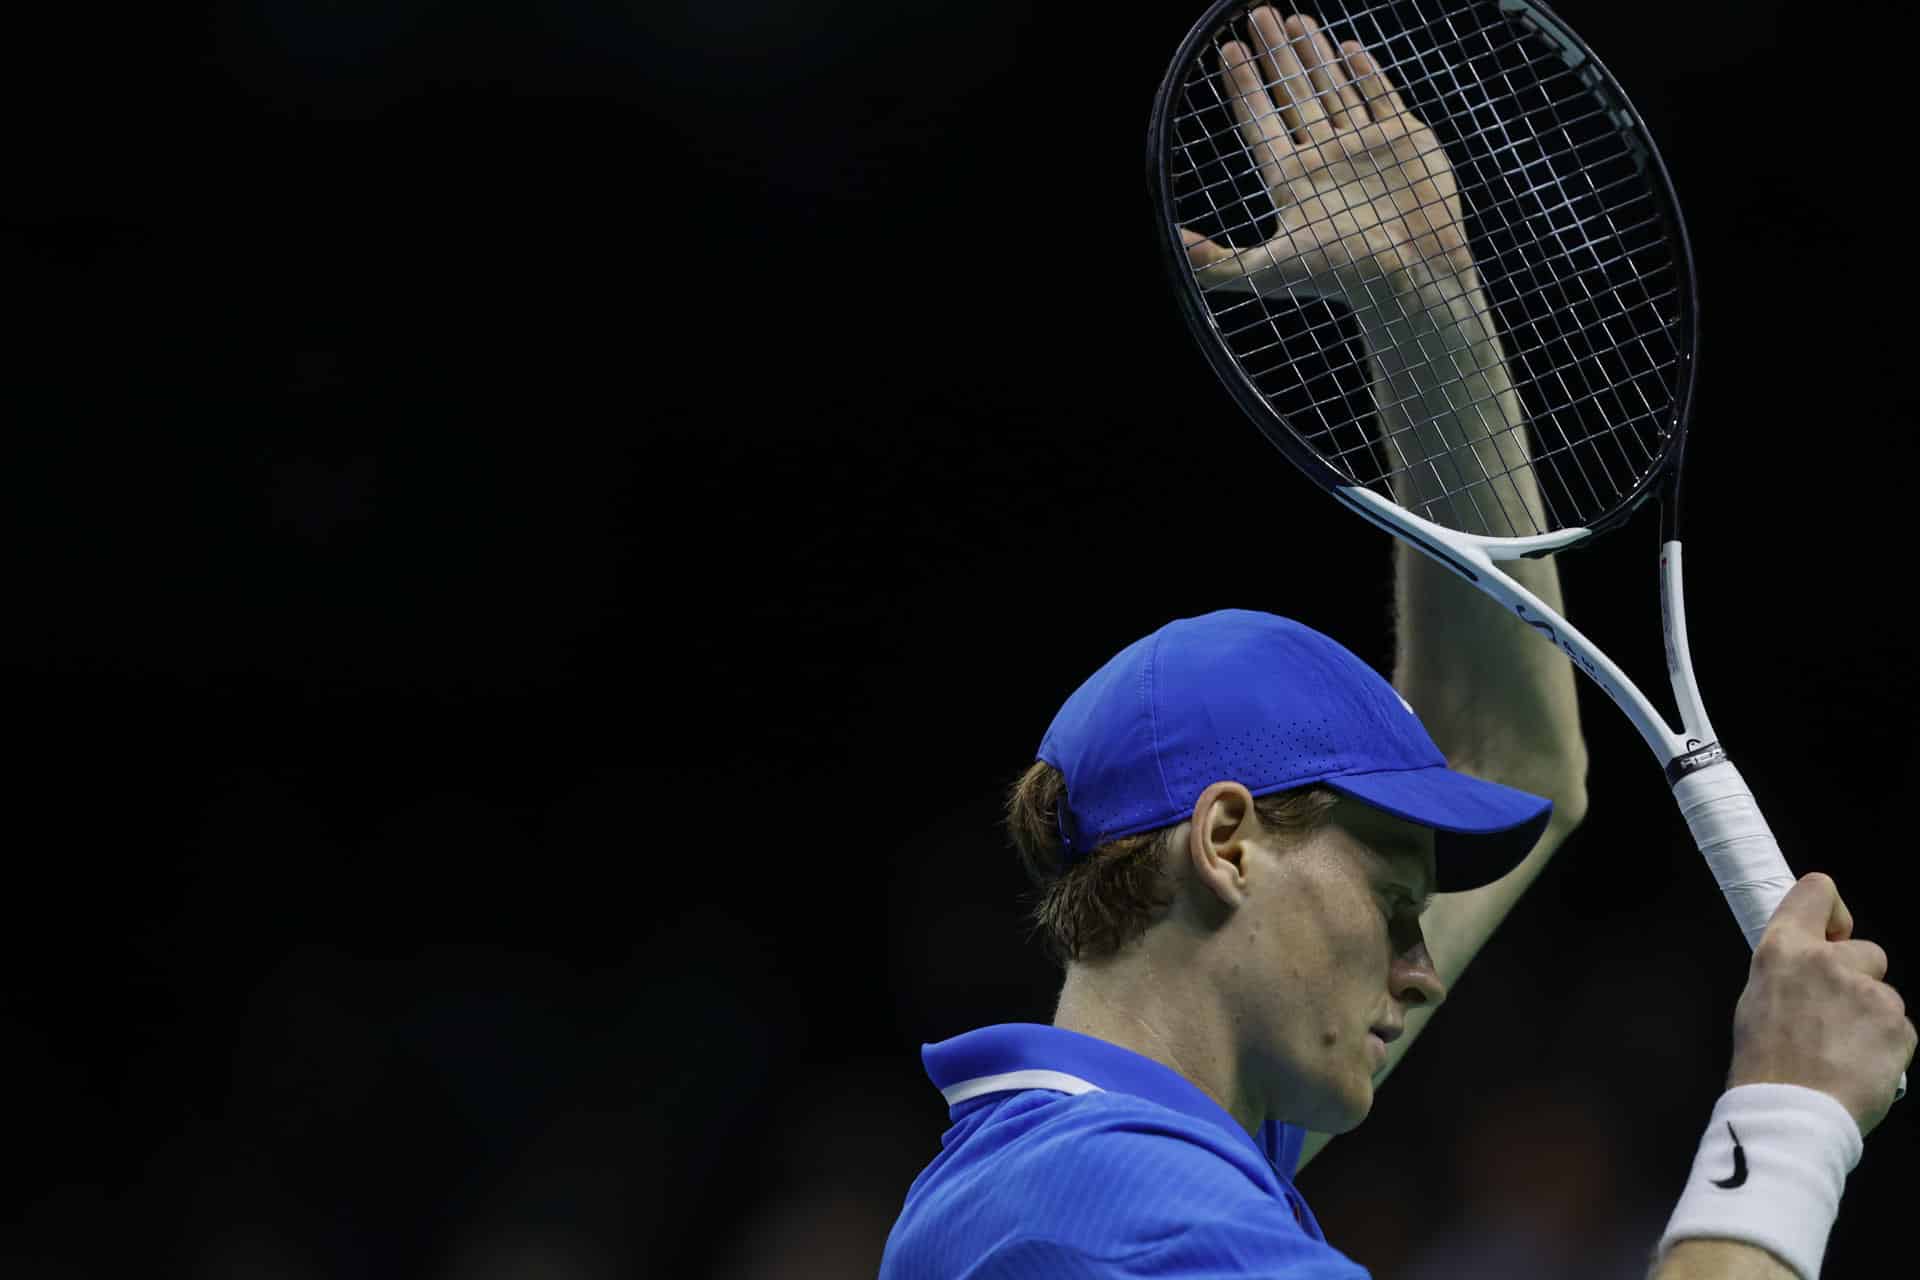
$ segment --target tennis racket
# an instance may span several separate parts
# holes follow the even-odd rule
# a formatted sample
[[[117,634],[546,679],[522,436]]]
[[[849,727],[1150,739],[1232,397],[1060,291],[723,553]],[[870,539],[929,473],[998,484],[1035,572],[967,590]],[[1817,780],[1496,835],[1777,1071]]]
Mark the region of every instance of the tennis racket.
[[[1714,735],[1692,669],[1683,599],[1679,480],[1697,367],[1698,309],[1693,259],[1676,194],[1652,137],[1616,79],[1561,19],[1533,0],[1317,0],[1311,12],[1220,0],[1190,29],[1154,99],[1146,154],[1158,236],[1188,326],[1225,386],[1272,444],[1343,505],[1472,582],[1565,652],[1628,716],[1663,767],[1684,820],[1751,947],[1795,880],[1747,785]],[[1499,566],[1570,549],[1619,526],[1651,497],[1660,509],[1659,572],[1667,663],[1680,729],[1590,640]]]

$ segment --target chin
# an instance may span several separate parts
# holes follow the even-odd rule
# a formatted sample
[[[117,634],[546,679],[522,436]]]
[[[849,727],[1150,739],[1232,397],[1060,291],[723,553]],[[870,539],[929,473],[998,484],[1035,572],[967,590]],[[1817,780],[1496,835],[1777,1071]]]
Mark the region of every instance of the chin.
[[[1314,1109],[1314,1118],[1303,1126],[1312,1131],[1335,1135],[1343,1134],[1357,1127],[1370,1113],[1374,1098],[1373,1082],[1370,1076],[1362,1076],[1357,1085],[1347,1085],[1330,1088]]]
[[[1345,1133],[1355,1128],[1363,1122],[1370,1113],[1372,1104],[1372,1094],[1370,1088],[1364,1100],[1346,1110],[1343,1123],[1327,1128],[1324,1132],[1335,1135]]]

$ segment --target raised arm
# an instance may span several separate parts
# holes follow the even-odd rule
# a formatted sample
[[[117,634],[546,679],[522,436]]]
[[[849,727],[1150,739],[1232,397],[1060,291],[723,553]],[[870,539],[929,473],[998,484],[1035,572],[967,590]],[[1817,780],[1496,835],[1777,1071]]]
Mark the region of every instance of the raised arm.
[[[1579,723],[1574,671],[1563,654],[1499,604],[1419,552],[1396,542],[1396,686],[1420,716],[1453,768],[1553,799],[1555,812],[1543,837],[1524,863],[1500,880],[1472,891],[1438,896],[1422,921],[1442,980],[1456,979],[1585,814],[1587,754]],[[1394,379],[1405,384],[1382,412],[1390,429],[1434,457],[1427,436],[1477,439],[1496,482],[1467,485],[1461,498],[1443,496],[1464,482],[1433,467],[1413,467],[1395,481],[1402,505],[1444,507],[1445,524],[1469,532],[1505,535],[1520,532],[1511,510],[1538,504],[1538,491],[1526,453],[1526,429],[1499,342],[1470,267],[1421,288],[1450,313],[1457,364],[1476,371],[1449,384],[1445,375]],[[1557,567],[1550,557],[1508,563],[1506,571],[1558,612],[1566,612]],[[1404,1051],[1433,1010],[1423,1009],[1394,1048]]]
[[[1273,196],[1280,232],[1265,245],[1236,252],[1189,231],[1187,251],[1205,286],[1274,295],[1336,294],[1353,309],[1364,335],[1391,334],[1391,342],[1368,342],[1378,426],[1400,503],[1461,530],[1504,535],[1530,533],[1539,498],[1529,460],[1525,420],[1468,246],[1452,169],[1431,130],[1407,109],[1387,74],[1357,41],[1334,47],[1311,18],[1260,8],[1250,15],[1246,43],[1227,41],[1221,48],[1221,74],[1241,137]],[[1473,892],[1438,896],[1422,923],[1442,980],[1455,980],[1584,814],[1586,761],[1571,666],[1560,652],[1471,586],[1417,552],[1396,543],[1396,683],[1455,768],[1554,799],[1553,822],[1527,861],[1503,879]],[[1515,565],[1514,576],[1556,610],[1563,605],[1557,569],[1545,558]],[[1390,1073],[1432,1014],[1417,1010],[1377,1078]],[[1302,1162],[1324,1146],[1324,1135],[1312,1135]]]
[[[1235,251],[1188,232],[1188,253],[1205,286],[1295,297],[1302,292],[1339,293],[1371,333],[1389,326],[1394,341],[1369,348],[1379,430],[1397,464],[1396,499],[1454,528],[1507,535],[1531,532],[1528,515],[1537,502],[1521,406],[1467,245],[1451,169],[1429,130],[1405,108],[1387,77],[1357,43],[1334,49],[1312,20],[1259,8],[1248,17],[1248,44],[1230,40],[1221,49],[1221,76],[1242,136],[1274,199],[1280,232],[1264,246]],[[1896,1078],[1912,1061],[1917,1036],[1900,997],[1883,982],[1888,960],[1879,946],[1851,937],[1852,920],[1830,879],[1807,875],[1784,899],[1757,950],[1734,1020],[1732,1068],[1656,1257],[1652,1280],[1815,1280],[1843,1187],[1865,1139],[1891,1106]],[[1578,722],[1573,673],[1558,651],[1450,572],[1401,545],[1396,550],[1397,647],[1395,679],[1454,767],[1553,798],[1554,820],[1531,855],[1504,879],[1469,893],[1439,896],[1422,923],[1442,979],[1457,978],[1584,813],[1586,754]],[[1556,610],[1563,610],[1558,574],[1550,559],[1518,563],[1513,575]],[[1376,1079],[1389,1073],[1431,1014],[1431,1004],[1415,1013]],[[1310,1134],[1302,1164],[1328,1139]]]

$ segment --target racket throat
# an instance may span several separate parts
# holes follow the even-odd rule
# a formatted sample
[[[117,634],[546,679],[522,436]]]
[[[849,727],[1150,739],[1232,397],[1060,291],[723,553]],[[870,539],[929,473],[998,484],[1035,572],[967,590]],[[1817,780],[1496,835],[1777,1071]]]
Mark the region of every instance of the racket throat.
[[[1691,661],[1684,603],[1682,543],[1675,537],[1663,541],[1660,552],[1660,586],[1666,662],[1676,704],[1681,718],[1684,742],[1682,756],[1668,765],[1669,770],[1688,754],[1698,752],[1715,743],[1717,737],[1706,714]]]
[[[1343,486],[1334,491],[1341,502],[1369,521],[1461,575],[1558,648],[1618,705],[1664,765],[1710,746],[1715,740],[1701,706],[1688,657],[1681,600],[1677,539],[1663,548],[1662,590],[1670,672],[1682,721],[1677,733],[1668,719],[1603,651],[1551,607],[1498,567],[1497,562],[1547,554],[1585,538],[1590,531],[1582,527],[1529,537],[1505,538],[1465,534],[1417,516],[1372,490],[1358,486]]]
[[[1590,530],[1581,527],[1522,537],[1465,535],[1411,512],[1369,488],[1349,485],[1337,487],[1333,493],[1343,504],[1384,531],[1409,542],[1475,585],[1481,585],[1486,569],[1492,562],[1544,557],[1588,538]]]

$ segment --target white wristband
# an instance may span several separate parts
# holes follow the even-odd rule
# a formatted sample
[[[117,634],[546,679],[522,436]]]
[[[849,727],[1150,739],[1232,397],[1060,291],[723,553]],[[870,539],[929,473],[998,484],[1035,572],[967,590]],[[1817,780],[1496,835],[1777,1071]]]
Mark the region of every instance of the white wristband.
[[[1716,1238],[1747,1242],[1765,1249],[1794,1269],[1803,1280],[1816,1280],[1846,1178],[1861,1157],[1863,1141],[1856,1121],[1834,1097],[1818,1090],[1784,1084],[1752,1084],[1731,1089],[1720,1097],[1682,1193],[1658,1249],[1662,1255],[1679,1239]]]

